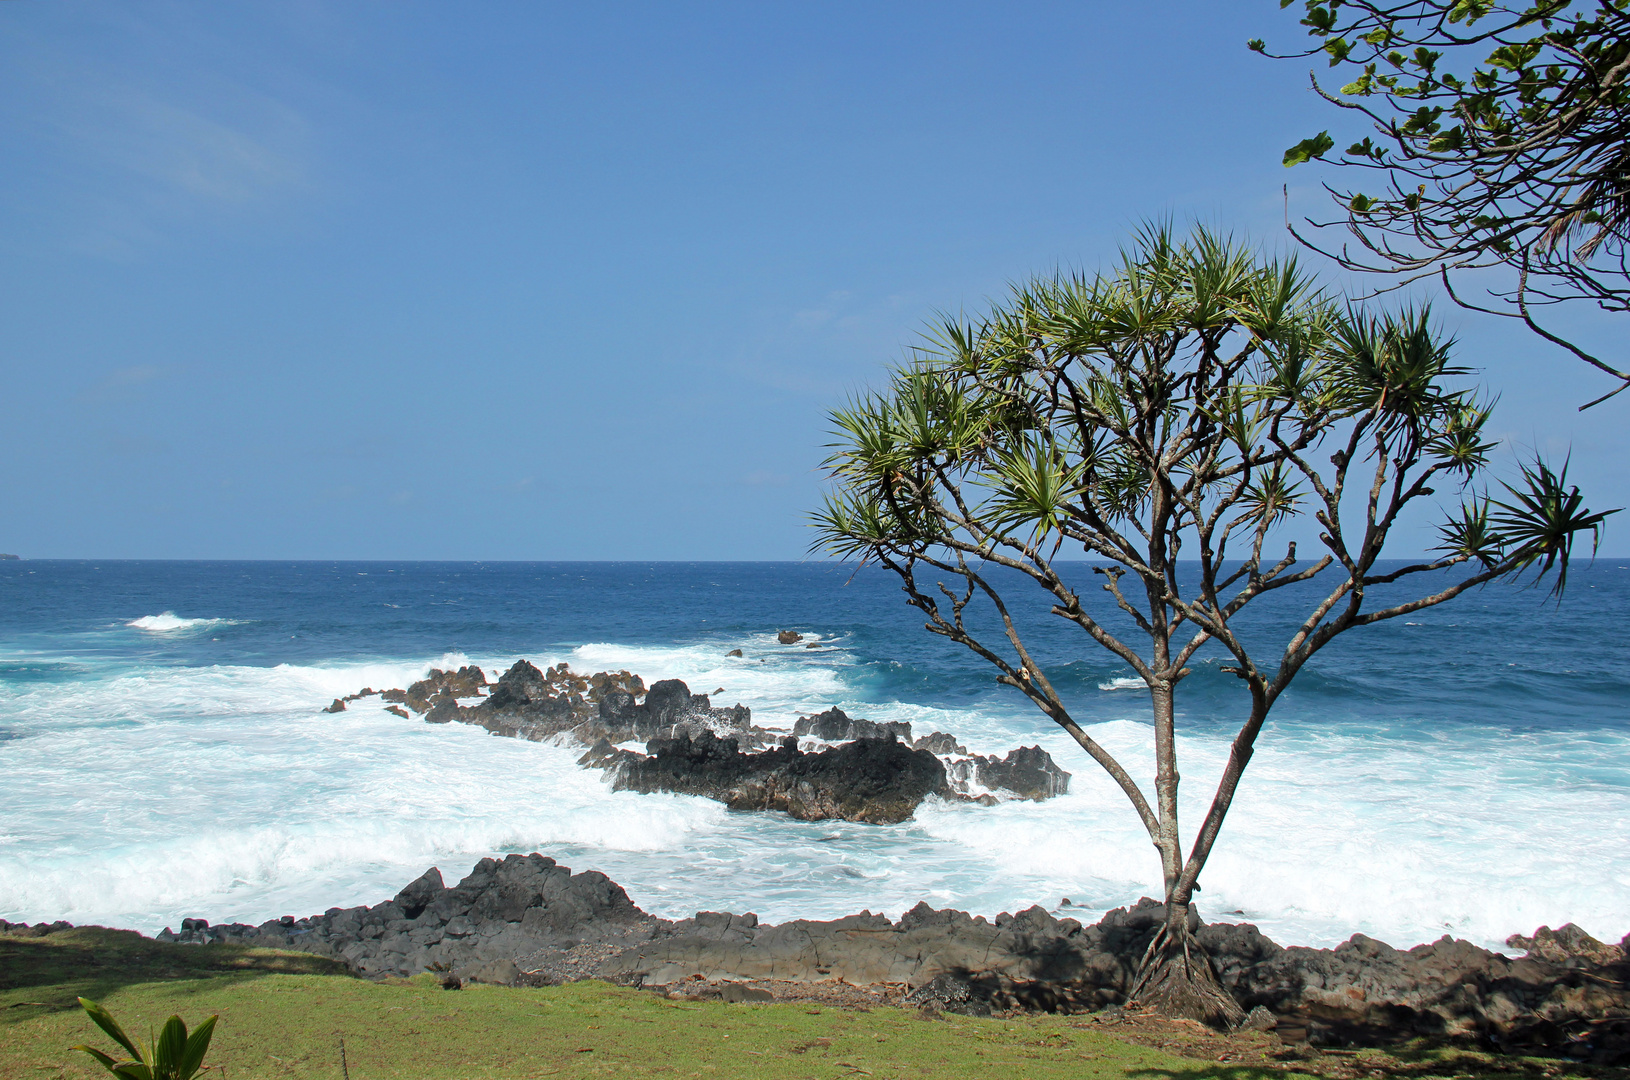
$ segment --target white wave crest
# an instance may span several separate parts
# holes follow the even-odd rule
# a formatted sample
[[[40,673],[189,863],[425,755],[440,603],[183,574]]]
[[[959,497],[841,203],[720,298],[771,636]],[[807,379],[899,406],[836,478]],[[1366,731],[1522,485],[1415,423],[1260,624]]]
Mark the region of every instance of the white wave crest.
[[[157,615],[147,615],[127,622],[125,626],[150,632],[163,633],[198,630],[212,627],[237,624],[238,620],[218,618],[186,618],[178,616],[172,611],[165,611]]]
[[[1098,688],[1102,691],[1109,691],[1143,689],[1146,685],[1142,678],[1132,677],[1117,677],[1098,684]]]

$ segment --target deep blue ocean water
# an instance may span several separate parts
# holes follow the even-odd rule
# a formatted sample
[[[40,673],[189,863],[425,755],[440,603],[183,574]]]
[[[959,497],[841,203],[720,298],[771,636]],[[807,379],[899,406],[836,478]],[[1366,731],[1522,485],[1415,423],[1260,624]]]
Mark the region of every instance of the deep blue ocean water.
[[[1159,868],[1129,806],[1090,760],[969,653],[927,633],[887,572],[821,563],[325,563],[0,561],[0,917],[103,922],[153,931],[186,915],[254,921],[384,898],[433,863],[455,878],[481,855],[535,850],[613,875],[645,909],[673,917],[705,909],[753,910],[766,920],[905,909],[921,899],[987,914],[1070,899],[1088,915],[1156,890]],[[1443,606],[1345,635],[1313,660],[1276,709],[1202,883],[1205,915],[1248,918],[1285,943],[1329,944],[1359,930],[1404,946],[1450,933],[1484,943],[1570,920],[1613,941],[1630,929],[1630,651],[1619,626],[1630,607],[1630,568],[1606,559],[1576,567],[1560,606],[1541,590],[1491,585]],[[518,658],[682,679],[773,728],[834,704],[861,716],[951,732],[977,753],[1041,743],[1074,777],[1069,795],[1043,804],[925,805],[910,823],[879,827],[731,813],[708,800],[611,792],[568,748],[491,738],[478,729],[400,720],[367,701],[336,717],[318,712],[334,697],[365,686],[404,686],[430,667],[477,662],[494,675]],[[1035,605],[1019,608],[1022,627],[1080,720],[1143,780],[1151,773],[1146,697],[1117,660]],[[1243,691],[1206,655],[1179,689],[1186,826],[1199,819],[1241,713]],[[1265,650],[1298,620],[1312,593],[1290,588],[1259,600],[1247,637]],[[776,644],[780,628],[810,634],[817,648]],[[1079,566],[1083,594],[1102,603],[1090,566]]]

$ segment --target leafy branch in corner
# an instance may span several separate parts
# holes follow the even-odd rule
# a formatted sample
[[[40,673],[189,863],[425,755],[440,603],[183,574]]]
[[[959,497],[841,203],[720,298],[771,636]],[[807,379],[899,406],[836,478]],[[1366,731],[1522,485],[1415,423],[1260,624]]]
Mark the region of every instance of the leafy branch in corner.
[[[1306,220],[1314,230],[1344,226],[1351,238],[1334,248],[1292,229],[1299,240],[1352,270],[1395,275],[1393,286],[1436,276],[1457,304],[1510,317],[1619,382],[1617,387],[1581,408],[1587,408],[1630,387],[1624,362],[1603,360],[1544,324],[1542,310],[1579,300],[1618,315],[1630,312],[1630,268],[1625,259],[1630,234],[1630,0],[1540,0],[1531,4],[1492,0],[1411,0],[1393,4],[1362,0],[1304,0],[1302,25],[1313,40],[1307,48],[1287,54],[1270,53],[1261,39],[1248,43],[1252,50],[1280,58],[1319,57],[1339,71],[1340,89],[1328,89],[1313,72],[1312,87],[1326,101],[1366,121],[1370,132],[1332,159],[1337,140],[1327,130],[1302,140],[1283,154],[1286,167],[1321,159],[1374,177],[1350,187],[1324,184],[1342,215],[1331,221]],[[1489,304],[1474,301],[1455,286],[1464,271],[1504,268],[1507,283],[1491,290]]]

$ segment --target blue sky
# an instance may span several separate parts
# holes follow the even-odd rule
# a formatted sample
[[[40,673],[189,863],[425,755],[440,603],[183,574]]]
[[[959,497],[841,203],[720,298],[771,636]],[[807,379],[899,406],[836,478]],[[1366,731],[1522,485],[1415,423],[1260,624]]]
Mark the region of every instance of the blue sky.
[[[1280,244],[1287,181],[1293,207],[1315,208],[1316,169],[1280,167],[1283,147],[1336,121],[1306,89],[1306,66],[1248,54],[1246,38],[1293,44],[1296,18],[1273,4],[901,4],[191,3],[25,0],[0,6],[0,429],[0,549],[34,557],[258,558],[799,559],[818,492],[825,411],[880,374],[938,309],[974,308],[1028,272],[1101,263],[1131,226],[1151,214],[1200,219]],[[1574,413],[1606,386],[1522,331],[1445,308],[1469,361],[1503,394],[1499,430],[1516,445],[1566,453],[1594,505],[1626,505],[1626,401]],[[1593,341],[1609,341],[1611,325],[1580,316],[1572,324]],[[1605,550],[1630,550],[1612,531]]]

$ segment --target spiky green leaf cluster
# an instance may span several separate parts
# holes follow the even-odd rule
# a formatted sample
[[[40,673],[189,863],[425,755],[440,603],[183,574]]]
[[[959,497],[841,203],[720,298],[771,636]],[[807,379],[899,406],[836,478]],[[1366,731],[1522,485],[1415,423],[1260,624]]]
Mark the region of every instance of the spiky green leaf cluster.
[[[979,319],[943,318],[885,389],[861,395],[831,416],[835,439],[824,464],[836,486],[815,518],[822,548],[841,557],[919,554],[950,543],[986,553],[1006,544],[1027,552],[1069,541],[1090,552],[1114,557],[1122,549],[1118,538],[1167,527],[1176,533],[1218,509],[1242,525],[1271,524],[1297,513],[1303,487],[1294,463],[1344,422],[1365,429],[1364,454],[1428,451],[1465,481],[1484,465],[1489,445],[1480,437],[1487,411],[1458,380],[1468,372],[1450,361],[1453,342],[1434,334],[1425,308],[1381,315],[1335,304],[1291,260],[1270,258],[1203,228],[1179,239],[1167,224],[1144,227],[1112,268],[1097,274],[1063,274],[1026,281]]]
[[[83,1044],[72,1047],[89,1055],[119,1080],[193,1080],[204,1068],[203,1064],[218,1018],[211,1015],[189,1034],[186,1024],[177,1016],[171,1016],[145,1048],[132,1039],[106,1008],[82,996],[77,1000],[91,1020],[131,1057],[122,1061],[102,1051]]]
[[[1593,513],[1585,507],[1580,489],[1567,483],[1567,461],[1555,472],[1540,460],[1522,466],[1520,484],[1501,483],[1511,501],[1493,500],[1490,524],[1511,559],[1522,569],[1534,568],[1541,578],[1554,569],[1557,575],[1551,592],[1559,596],[1564,591],[1573,542],[1581,533],[1591,533],[1593,554],[1599,544],[1603,521],[1618,510]]]
[[[1267,530],[1315,504],[1315,515],[1327,529],[1339,515],[1342,479],[1359,460],[1377,471],[1374,515],[1384,518],[1356,550],[1326,536],[1335,554],[1362,575],[1375,558],[1399,506],[1430,493],[1434,475],[1467,485],[1486,468],[1494,443],[1484,434],[1491,409],[1465,381],[1470,369],[1453,361],[1454,341],[1436,332],[1426,307],[1381,312],[1335,303],[1289,260],[1270,258],[1203,228],[1179,239],[1166,224],[1142,228],[1114,266],[1098,274],[1062,274],[1026,281],[979,319],[943,318],[882,390],[865,393],[831,415],[835,440],[824,464],[834,486],[814,518],[820,549],[847,559],[915,559],[950,550],[972,556],[1050,557],[1064,546],[1137,569],[1141,550],[1157,538],[1171,555],[1196,536],[1221,560],[1231,536],[1250,537],[1244,557],[1257,558]],[[1534,465],[1511,503],[1476,504],[1438,528],[1450,557],[1512,572],[1538,564],[1564,578],[1573,536],[1600,524],[1544,465]],[[1337,472],[1320,471],[1332,449]],[[1380,485],[1393,485],[1390,511]]]

